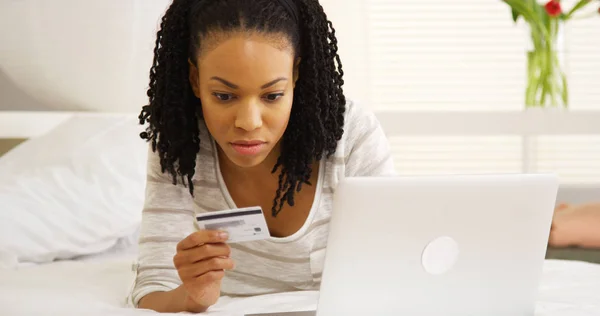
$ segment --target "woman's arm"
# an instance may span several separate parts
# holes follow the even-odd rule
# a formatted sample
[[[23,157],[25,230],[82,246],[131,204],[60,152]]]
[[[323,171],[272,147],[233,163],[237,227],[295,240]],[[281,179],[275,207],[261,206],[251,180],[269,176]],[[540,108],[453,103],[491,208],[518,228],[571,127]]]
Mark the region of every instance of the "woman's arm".
[[[130,301],[133,306],[158,310],[174,310],[181,307],[181,280],[174,265],[173,259],[177,251],[177,244],[186,237],[195,231],[194,222],[194,203],[189,191],[181,185],[173,185],[169,174],[162,174],[158,155],[149,148],[148,153],[147,178],[144,208],[143,207],[139,244],[139,250],[135,283],[130,294]],[[138,304],[144,296],[144,306]]]
[[[189,299],[186,291],[182,285],[173,290],[164,292],[153,292],[148,294],[140,299],[138,307],[140,308],[153,310],[162,313],[176,313],[184,311],[188,312],[199,313],[205,312],[209,307],[199,306]]]
[[[163,291],[153,292],[148,294],[141,298],[139,301],[138,307],[144,309],[150,309],[162,313],[174,313],[181,312],[185,310],[184,303],[184,293],[182,286],[180,286],[174,290],[162,292]]]

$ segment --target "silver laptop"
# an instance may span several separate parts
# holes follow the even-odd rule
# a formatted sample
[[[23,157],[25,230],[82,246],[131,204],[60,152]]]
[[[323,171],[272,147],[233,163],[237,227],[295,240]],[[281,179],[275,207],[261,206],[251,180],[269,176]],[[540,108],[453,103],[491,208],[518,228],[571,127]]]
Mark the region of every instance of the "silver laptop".
[[[392,177],[388,178],[347,178],[336,188],[333,212],[317,311],[259,314],[263,316],[405,315],[418,316],[533,316],[558,187],[558,178],[553,175],[466,175],[459,176]]]

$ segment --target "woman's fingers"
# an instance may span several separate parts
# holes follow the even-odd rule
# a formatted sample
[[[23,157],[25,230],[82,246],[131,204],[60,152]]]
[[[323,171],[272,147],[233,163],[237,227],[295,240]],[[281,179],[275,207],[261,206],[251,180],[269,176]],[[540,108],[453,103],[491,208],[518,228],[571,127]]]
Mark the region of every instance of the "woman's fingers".
[[[216,231],[201,230],[191,234],[178,243],[177,248],[177,252],[182,251],[206,244],[215,243],[222,243],[226,241],[229,235],[226,232]]]
[[[234,268],[234,264],[232,259],[230,258],[215,257],[209,259],[203,260],[187,266],[183,267],[178,270],[181,278],[184,279],[189,279],[198,277],[212,271],[219,271],[230,270]]]
[[[227,244],[221,243],[219,244],[207,244],[186,250],[180,251],[176,254],[173,260],[176,267],[178,268],[188,264],[191,264],[214,257],[229,257],[231,252],[230,248]]]

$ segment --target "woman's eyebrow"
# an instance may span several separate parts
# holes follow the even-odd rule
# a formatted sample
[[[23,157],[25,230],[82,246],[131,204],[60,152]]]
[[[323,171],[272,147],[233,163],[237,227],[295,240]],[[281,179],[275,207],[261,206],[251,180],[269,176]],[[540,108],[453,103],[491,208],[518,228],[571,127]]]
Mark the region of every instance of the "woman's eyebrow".
[[[213,80],[218,81],[227,86],[233,89],[237,89],[240,87],[239,86],[224,79],[216,76],[214,76],[209,79]],[[261,89],[265,89],[272,86],[281,81],[287,81],[288,79],[284,77],[280,77],[278,78],[273,80],[261,86]]]
[[[265,89],[281,81],[287,81],[287,78],[283,77],[280,77],[276,79],[265,84],[261,86],[261,89]]]
[[[239,88],[238,85],[236,85],[224,79],[219,77],[214,76],[209,79],[213,80],[218,81],[229,87],[233,89],[237,89]]]

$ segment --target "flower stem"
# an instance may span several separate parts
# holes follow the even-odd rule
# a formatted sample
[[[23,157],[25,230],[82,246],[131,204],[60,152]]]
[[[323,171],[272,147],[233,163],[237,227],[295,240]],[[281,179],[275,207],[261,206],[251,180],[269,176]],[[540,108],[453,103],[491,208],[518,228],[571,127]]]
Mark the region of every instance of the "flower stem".
[[[568,106],[568,99],[567,82],[565,74],[561,67],[558,48],[556,47],[557,35],[559,31],[559,22],[557,18],[549,22],[547,32],[540,32],[535,28],[531,28],[531,37],[533,49],[527,53],[527,60],[528,64],[527,69],[527,86],[525,94],[526,107],[543,107],[549,104],[553,106]]]

